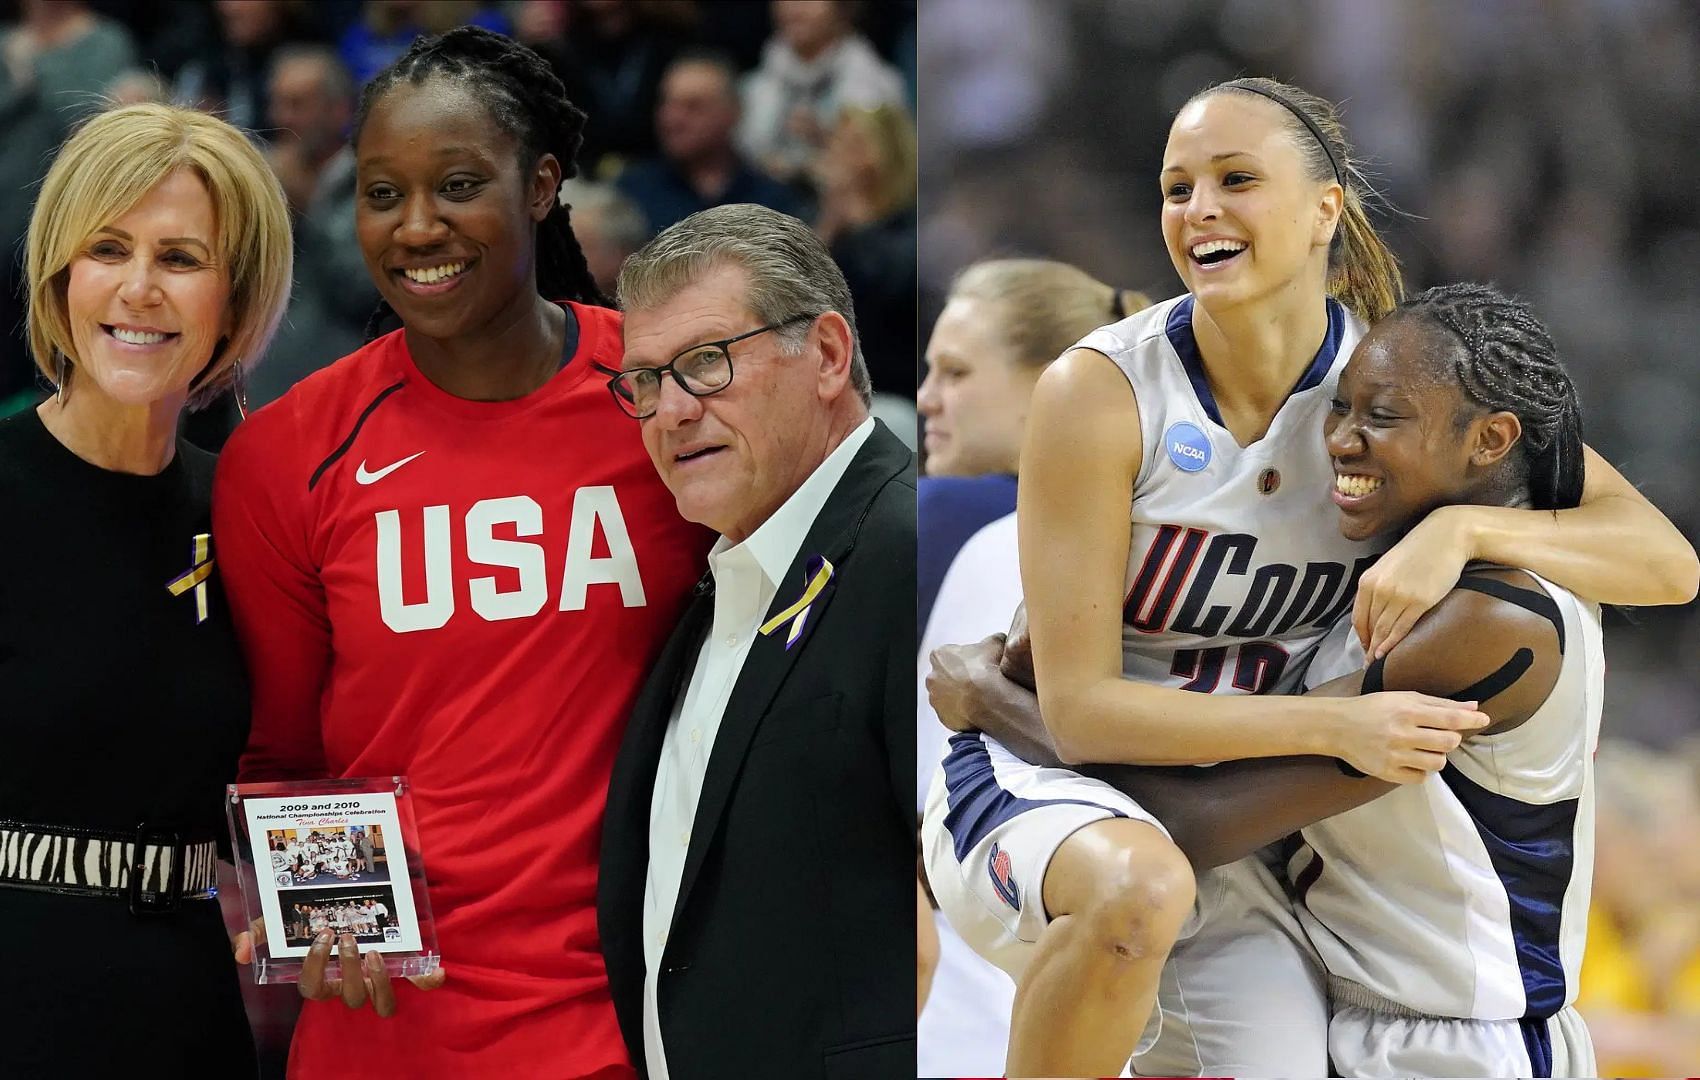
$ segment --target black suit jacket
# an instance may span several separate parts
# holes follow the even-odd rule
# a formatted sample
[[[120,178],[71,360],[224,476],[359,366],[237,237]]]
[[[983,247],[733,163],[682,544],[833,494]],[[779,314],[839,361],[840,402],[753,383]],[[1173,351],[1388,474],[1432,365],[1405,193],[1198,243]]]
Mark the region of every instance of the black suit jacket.
[[[739,675],[710,754],[658,983],[659,1016],[672,1079],[876,1080],[915,1076],[914,919],[915,861],[915,456],[882,425],[876,425],[818,516],[767,613],[770,618],[799,599],[810,557],[823,554],[836,569],[795,646],[785,649],[785,629],[755,639]],[[683,693],[712,613],[713,594],[706,578],[639,697],[611,777],[598,898],[599,926],[616,1010],[633,1060],[647,1077],[642,1030],[645,954],[642,936],[651,801],[660,750],[675,699]]]

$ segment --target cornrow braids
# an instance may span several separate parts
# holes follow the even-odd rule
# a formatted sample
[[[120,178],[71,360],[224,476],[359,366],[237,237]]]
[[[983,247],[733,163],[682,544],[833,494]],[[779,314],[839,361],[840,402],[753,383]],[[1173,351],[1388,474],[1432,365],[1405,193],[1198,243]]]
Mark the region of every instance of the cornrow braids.
[[[1452,352],[1452,374],[1469,398],[1486,409],[1515,413],[1522,427],[1529,494],[1536,509],[1565,509],[1580,505],[1583,480],[1583,450],[1580,405],[1573,382],[1561,361],[1548,331],[1525,303],[1486,285],[1465,283],[1431,288],[1400,305],[1394,317],[1419,318],[1446,330],[1464,346]]]
[[[473,26],[462,26],[439,35],[418,37],[405,53],[366,84],[360,95],[351,141],[357,145],[371,108],[400,83],[418,86],[433,78],[448,79],[481,101],[499,127],[519,142],[521,168],[529,169],[544,153],[555,155],[564,181],[578,176],[577,162],[587,116],[568,100],[564,86],[546,62],[532,50],[506,36]],[[539,293],[549,300],[567,299],[594,306],[613,307],[597,286],[571,226],[569,209],[557,200],[537,230],[536,280]],[[368,340],[395,319],[387,304],[382,302],[367,324]]]

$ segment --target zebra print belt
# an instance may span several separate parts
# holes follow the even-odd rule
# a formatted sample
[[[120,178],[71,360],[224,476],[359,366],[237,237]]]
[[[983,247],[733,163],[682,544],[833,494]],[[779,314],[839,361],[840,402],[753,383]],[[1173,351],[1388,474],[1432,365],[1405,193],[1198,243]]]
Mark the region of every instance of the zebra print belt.
[[[12,887],[72,895],[98,896],[126,900],[133,915],[172,913],[185,900],[205,900],[216,896],[217,847],[214,841],[186,842],[180,832],[142,825],[129,834],[77,828],[52,827],[0,820],[0,887]]]

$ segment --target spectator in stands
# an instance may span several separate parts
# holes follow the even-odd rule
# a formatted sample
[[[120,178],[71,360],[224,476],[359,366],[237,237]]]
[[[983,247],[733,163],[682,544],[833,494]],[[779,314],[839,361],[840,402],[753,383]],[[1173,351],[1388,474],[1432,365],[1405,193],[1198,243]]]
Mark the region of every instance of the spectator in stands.
[[[267,86],[273,53],[282,43],[305,40],[310,34],[304,14],[290,4],[254,3],[243,0],[219,0],[215,7],[220,31],[219,46],[208,55],[191,58],[178,72],[173,95],[179,103],[214,112],[244,130],[262,129],[268,115]]]
[[[509,19],[500,11],[469,0],[367,0],[364,18],[346,31],[339,42],[339,53],[356,86],[362,86],[381,70],[401,56],[418,36],[437,34],[459,25],[473,25],[504,34],[510,31]]]
[[[773,176],[786,180],[803,175],[823,145],[841,107],[903,106],[907,96],[900,73],[877,54],[872,45],[853,28],[849,4],[842,0],[775,0],[771,7],[776,33],[764,49],[760,65],[747,79],[743,88],[744,113],[737,137],[741,150]]]
[[[292,210],[297,246],[295,301],[264,365],[257,368],[249,384],[249,408],[255,408],[280,396],[298,380],[329,361],[354,350],[363,342],[365,322],[378,300],[354,238],[355,165],[347,140],[354,109],[354,86],[335,51],[322,46],[290,46],[277,50],[271,72],[269,125],[274,135],[267,157],[282,184]]]
[[[631,200],[611,185],[574,180],[563,183],[560,198],[571,210],[574,229],[592,275],[603,295],[614,295],[619,270],[625,259],[642,246],[653,233],[641,209]]]
[[[5,332],[0,341],[0,416],[33,404],[32,371],[19,330],[24,312],[20,296],[22,268],[18,260],[33,201],[25,192],[33,192],[51,157],[74,123],[99,106],[98,97],[114,74],[136,65],[136,56],[131,37],[123,26],[91,11],[79,0],[52,4],[46,0],[23,0],[19,23],[0,31],[0,130],[5,136],[5,152],[0,155],[0,190],[8,194],[0,203],[0,325]]]
[[[516,11],[515,36],[545,58],[563,81],[570,98],[590,116],[580,157],[585,176],[605,180],[616,174],[622,164],[652,156],[658,150],[654,123],[661,79],[679,50],[681,36],[677,13],[691,11],[676,5],[659,6],[620,0],[526,0]]]
[[[165,102],[168,97],[166,85],[154,72],[146,68],[133,68],[120,74],[108,85],[105,95],[109,107],[118,108],[137,104]]]
[[[738,153],[732,138],[740,115],[733,67],[726,59],[709,53],[691,53],[674,62],[663,78],[655,121],[661,157],[629,166],[620,176],[616,185],[642,209],[652,229],[659,231],[700,210],[729,203],[756,203],[796,217],[806,216],[798,198],[790,189],[751,167]]]
[[[917,159],[915,131],[907,111],[890,105],[869,109],[853,106],[844,108],[813,171],[820,202],[815,228],[844,272],[864,325],[863,337],[875,391],[908,395],[918,376],[917,317],[917,256],[915,211]]]

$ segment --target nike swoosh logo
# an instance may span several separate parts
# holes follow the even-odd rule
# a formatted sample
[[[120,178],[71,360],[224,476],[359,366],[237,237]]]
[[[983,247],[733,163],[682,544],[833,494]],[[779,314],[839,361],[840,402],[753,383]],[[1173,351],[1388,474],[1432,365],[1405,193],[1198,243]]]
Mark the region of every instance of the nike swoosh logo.
[[[374,483],[422,455],[424,450],[375,471],[367,471],[366,462],[362,460],[356,471],[355,481],[362,485],[368,485]]]

